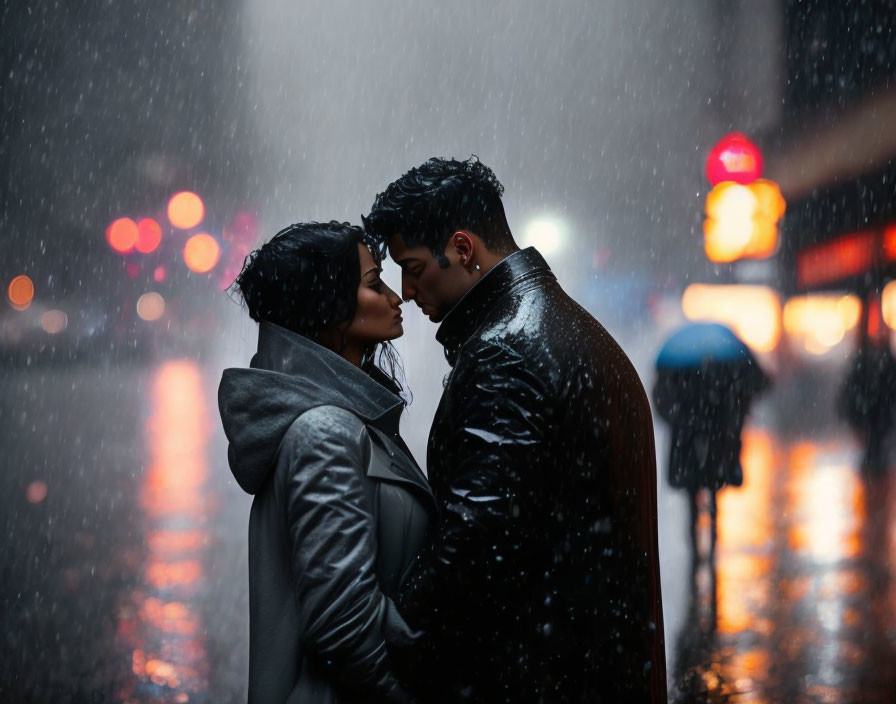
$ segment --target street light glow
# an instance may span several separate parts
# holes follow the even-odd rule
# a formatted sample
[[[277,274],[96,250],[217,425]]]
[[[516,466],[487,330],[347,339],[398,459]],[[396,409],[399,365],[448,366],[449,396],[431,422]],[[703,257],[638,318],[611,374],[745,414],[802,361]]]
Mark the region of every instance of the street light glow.
[[[140,296],[136,305],[136,310],[139,317],[144,320],[150,322],[155,321],[162,317],[165,311],[165,300],[158,292],[147,292]]]
[[[205,273],[214,268],[220,258],[221,250],[217,240],[207,233],[200,233],[188,238],[183,251],[184,261],[189,269],[197,273]]]
[[[162,239],[162,231],[158,222],[151,218],[145,218],[137,222],[138,236],[134,246],[137,251],[144,254],[151,253],[157,249]]]
[[[558,251],[563,246],[562,235],[560,228],[556,221],[547,217],[543,217],[534,220],[527,226],[524,234],[523,243],[524,247],[533,246],[543,255],[549,255]]]
[[[129,218],[118,218],[109,225],[106,231],[106,239],[111,248],[118,253],[122,254],[130,252],[137,243],[139,236],[138,224],[133,220]]]
[[[172,225],[179,229],[189,229],[199,224],[203,219],[205,212],[205,207],[201,198],[195,193],[188,191],[182,191],[173,195],[169,202],[167,210],[168,217]]]
[[[53,309],[45,312],[41,318],[41,325],[44,331],[50,334],[57,334],[66,329],[68,322],[67,314],[62,311]]]
[[[25,275],[19,275],[12,279],[8,288],[8,299],[13,308],[22,312],[30,306],[34,296],[34,285],[31,279]]]

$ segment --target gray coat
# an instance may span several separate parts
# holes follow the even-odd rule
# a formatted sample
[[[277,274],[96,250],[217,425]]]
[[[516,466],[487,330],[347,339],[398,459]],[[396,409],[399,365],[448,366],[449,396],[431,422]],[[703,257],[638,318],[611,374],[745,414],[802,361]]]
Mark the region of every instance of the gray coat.
[[[428,483],[397,433],[402,401],[364,372],[323,347],[272,324],[261,323],[258,350],[249,369],[226,369],[219,388],[219,407],[229,446],[229,465],[239,485],[254,497],[249,524],[250,622],[249,702],[299,702],[406,701],[390,670],[387,645],[407,646],[414,638],[388,598],[397,588],[424,539],[435,509]]]

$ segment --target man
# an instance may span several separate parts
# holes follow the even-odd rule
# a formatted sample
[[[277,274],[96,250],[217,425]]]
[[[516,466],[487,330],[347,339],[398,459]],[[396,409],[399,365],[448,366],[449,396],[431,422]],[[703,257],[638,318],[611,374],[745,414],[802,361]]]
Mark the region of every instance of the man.
[[[528,702],[666,702],[666,685],[656,525],[655,455],[651,416],[645,392],[631,363],[605,329],[565,293],[536,249],[520,250],[513,239],[501,202],[503,188],[489,169],[474,158],[463,162],[433,158],[404,175],[378,196],[365,224],[401,267],[403,295],[440,326],[436,335],[452,368],[430,432],[427,456],[429,477],[441,511],[439,533],[415,563],[399,596],[399,608],[410,624],[426,633],[410,670],[425,701]]]

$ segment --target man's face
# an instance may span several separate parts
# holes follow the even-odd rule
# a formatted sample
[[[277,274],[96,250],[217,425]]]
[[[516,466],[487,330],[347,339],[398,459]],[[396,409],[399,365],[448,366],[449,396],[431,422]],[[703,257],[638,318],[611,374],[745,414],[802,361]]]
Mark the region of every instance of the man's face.
[[[470,277],[461,266],[458,253],[450,244],[446,247],[445,254],[449,261],[449,267],[441,268],[438,261],[427,247],[423,245],[407,246],[401,234],[397,234],[391,238],[388,246],[391,258],[402,268],[402,299],[410,301],[414,301],[425,315],[434,323],[440,322],[457,301],[469,290],[471,283]]]

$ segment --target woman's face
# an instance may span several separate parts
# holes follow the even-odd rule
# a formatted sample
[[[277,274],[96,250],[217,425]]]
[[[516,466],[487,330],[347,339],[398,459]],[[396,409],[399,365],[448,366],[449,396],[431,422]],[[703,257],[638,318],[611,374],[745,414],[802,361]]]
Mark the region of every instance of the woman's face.
[[[382,281],[380,275],[382,270],[375,261],[366,246],[358,244],[361,279],[357,295],[357,308],[353,319],[345,332],[345,344],[358,346],[363,349],[377,343],[397,338],[403,334],[402,319],[400,310],[401,298]]]

